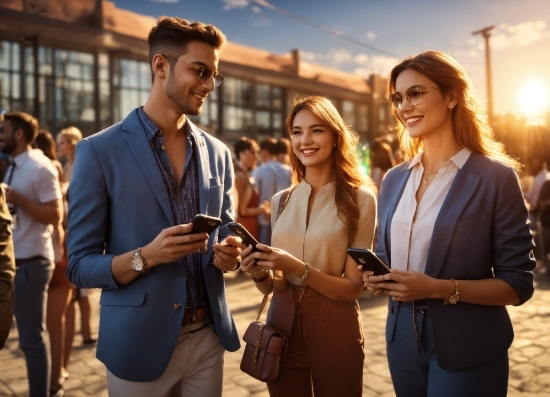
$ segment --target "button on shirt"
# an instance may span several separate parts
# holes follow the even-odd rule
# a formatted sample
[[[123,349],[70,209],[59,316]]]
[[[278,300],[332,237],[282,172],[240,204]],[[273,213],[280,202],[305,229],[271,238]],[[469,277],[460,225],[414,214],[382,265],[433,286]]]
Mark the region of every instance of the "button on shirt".
[[[458,171],[464,166],[471,153],[468,149],[464,148],[445,163],[439,170],[436,176],[427,188],[421,200],[417,206],[416,195],[420,183],[424,183],[421,179],[424,169],[421,161],[424,151],[414,157],[409,166],[412,170],[393,217],[391,225],[391,268],[416,271],[424,273],[429,249],[435,223],[443,203]]]
[[[57,171],[50,159],[45,156],[40,149],[31,149],[20,154],[13,159],[15,166],[11,165],[7,170],[4,181],[6,182],[11,174],[10,187],[27,198],[38,203],[45,203],[62,198]],[[25,259],[37,256],[42,256],[52,261],[54,260],[54,253],[52,239],[53,226],[38,221],[18,207],[17,212],[17,228],[13,232],[13,239],[16,259]]]
[[[138,115],[154,153],[169,196],[175,225],[191,222],[192,218],[200,211],[199,202],[198,176],[195,143],[188,123],[186,123],[186,158],[183,175],[179,185],[175,180],[174,173],[167,153],[164,146],[164,136],[144,112],[142,108],[138,108]],[[209,306],[209,301],[200,259],[200,254],[196,253],[187,255],[177,261],[180,266],[180,271],[187,275],[187,306],[195,308]]]

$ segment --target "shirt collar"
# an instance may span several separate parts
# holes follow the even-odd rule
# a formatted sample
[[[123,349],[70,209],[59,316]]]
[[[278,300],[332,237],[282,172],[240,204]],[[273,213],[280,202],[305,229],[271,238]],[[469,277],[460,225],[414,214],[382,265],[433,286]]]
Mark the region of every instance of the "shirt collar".
[[[14,166],[20,167],[30,158],[31,150],[25,150],[25,151],[14,157],[12,162],[16,165]],[[32,149],[35,150],[37,149]]]
[[[464,148],[449,159],[461,170],[472,152],[468,148]],[[416,155],[411,161],[407,169],[411,169],[421,162],[422,157],[425,151],[422,151]]]
[[[148,140],[151,141],[157,136],[163,133],[151,120],[146,114],[143,110],[142,106],[138,108],[138,115],[141,122],[144,127]],[[190,141],[191,135],[191,129],[190,124],[188,120],[186,120],[185,127],[186,136],[188,141]]]

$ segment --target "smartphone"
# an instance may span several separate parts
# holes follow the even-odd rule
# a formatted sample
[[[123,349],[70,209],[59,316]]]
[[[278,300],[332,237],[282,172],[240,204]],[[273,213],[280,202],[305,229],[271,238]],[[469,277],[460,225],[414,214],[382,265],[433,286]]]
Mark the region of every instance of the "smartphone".
[[[193,224],[192,230],[188,234],[192,234],[205,232],[209,234],[213,232],[217,228],[221,225],[221,219],[216,217],[209,216],[202,214],[198,214],[194,216],[194,217],[191,223]]]
[[[358,265],[362,265],[364,270],[369,270],[374,272],[374,275],[381,275],[386,274],[391,272],[388,266],[370,250],[367,249],[349,248],[347,251],[350,256]]]
[[[252,251],[260,251],[256,248],[256,244],[260,243],[250,234],[246,228],[239,223],[233,222],[228,223],[228,228],[238,236],[242,239],[243,243],[247,246],[252,245],[253,247]]]

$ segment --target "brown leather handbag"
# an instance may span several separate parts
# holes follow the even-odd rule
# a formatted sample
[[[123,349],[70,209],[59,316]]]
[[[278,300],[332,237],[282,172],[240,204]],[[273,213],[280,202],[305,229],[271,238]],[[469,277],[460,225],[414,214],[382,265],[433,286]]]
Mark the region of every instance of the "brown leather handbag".
[[[272,310],[271,317],[271,322],[278,325],[283,331],[273,326],[259,321],[261,314],[265,307],[268,299],[268,294],[264,295],[260,309],[256,320],[249,325],[243,337],[245,344],[245,349],[240,367],[242,371],[259,380],[265,382],[272,382],[278,379],[282,370],[284,357],[286,350],[288,340],[292,327],[295,309],[291,289],[287,289],[287,292],[279,292],[274,290],[273,296],[273,300],[278,308],[287,307],[291,308],[288,310]],[[277,218],[279,217],[287,203],[294,188],[290,188],[285,190],[280,199]]]
[[[259,380],[265,382],[271,382],[277,380],[282,369],[283,359],[285,350],[288,340],[288,335],[278,330],[274,327],[259,321],[259,319],[266,303],[268,295],[266,294],[263,299],[261,307],[256,320],[250,324],[245,333],[243,339],[246,344],[240,367],[242,371]]]

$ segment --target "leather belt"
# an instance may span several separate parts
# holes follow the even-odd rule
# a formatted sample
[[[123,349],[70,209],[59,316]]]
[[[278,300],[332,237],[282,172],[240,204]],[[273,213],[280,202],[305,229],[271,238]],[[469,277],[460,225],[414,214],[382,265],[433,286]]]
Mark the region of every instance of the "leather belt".
[[[15,259],[16,267],[19,266],[20,266],[30,262],[39,261],[37,260],[48,259],[43,256],[39,255],[38,256],[34,256],[29,258],[19,259]]]
[[[209,306],[205,306],[207,307],[202,307],[193,309],[189,307],[185,308],[182,322],[182,326],[192,325],[200,321],[203,321],[210,315],[211,311]]]

